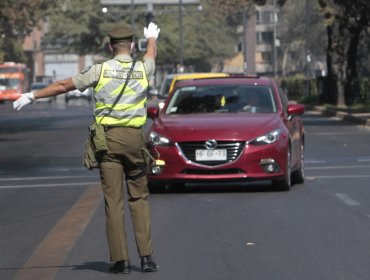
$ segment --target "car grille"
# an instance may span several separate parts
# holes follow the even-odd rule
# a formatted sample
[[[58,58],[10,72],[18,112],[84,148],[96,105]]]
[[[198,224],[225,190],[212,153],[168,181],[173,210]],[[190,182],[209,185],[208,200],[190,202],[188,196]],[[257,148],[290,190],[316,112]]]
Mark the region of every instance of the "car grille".
[[[189,160],[198,164],[209,166],[214,166],[229,163],[237,159],[243,150],[245,146],[245,142],[225,141],[217,141],[217,149],[227,149],[227,159],[223,161],[196,161],[195,156],[195,151],[198,149],[205,149],[205,142],[203,141],[201,142],[179,142],[178,145],[182,152],[185,157]]]

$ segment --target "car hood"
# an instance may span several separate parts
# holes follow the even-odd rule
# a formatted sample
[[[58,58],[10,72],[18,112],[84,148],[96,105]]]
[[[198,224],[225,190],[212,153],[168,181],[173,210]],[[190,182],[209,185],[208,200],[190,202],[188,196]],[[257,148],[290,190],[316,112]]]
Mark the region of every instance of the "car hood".
[[[278,113],[265,114],[221,114],[204,114],[174,115],[161,115],[153,124],[152,129],[163,136],[168,138],[172,141],[176,142],[183,141],[201,141],[209,139],[226,140],[250,140],[280,127],[280,119]]]

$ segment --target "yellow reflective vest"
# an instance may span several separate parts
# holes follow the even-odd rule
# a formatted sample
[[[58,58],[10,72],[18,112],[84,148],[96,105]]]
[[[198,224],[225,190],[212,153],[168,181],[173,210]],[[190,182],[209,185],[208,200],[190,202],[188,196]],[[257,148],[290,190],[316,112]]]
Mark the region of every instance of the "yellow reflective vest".
[[[140,127],[144,125],[146,121],[146,108],[148,81],[143,62],[139,61],[136,62],[133,71],[123,94],[118,102],[109,114],[109,111],[123,87],[132,64],[132,62],[122,62],[115,59],[111,59],[103,63],[98,85],[94,88],[95,100],[96,98],[94,113],[97,123],[113,126],[121,126]]]

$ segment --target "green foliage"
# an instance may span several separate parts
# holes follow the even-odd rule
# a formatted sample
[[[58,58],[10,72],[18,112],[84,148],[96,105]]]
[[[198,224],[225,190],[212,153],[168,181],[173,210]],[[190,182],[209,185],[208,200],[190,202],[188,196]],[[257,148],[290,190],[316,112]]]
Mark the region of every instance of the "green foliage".
[[[183,22],[184,64],[193,66],[196,71],[210,71],[212,64],[219,62],[224,58],[233,54],[234,41],[232,37],[234,33],[226,23],[226,19],[219,14],[215,13],[209,14],[205,8],[202,12],[189,12],[185,11],[183,15]],[[166,64],[179,63],[179,28],[178,15],[170,14],[156,17],[161,25],[161,32],[158,44],[158,62]]]
[[[117,23],[117,19],[127,24],[131,24],[131,15],[126,7],[109,7],[110,12],[103,14],[100,9],[99,0],[69,0],[68,5],[60,5],[50,17],[50,30],[46,38],[46,43],[62,45],[63,51],[82,54],[103,53],[106,33],[112,25]],[[194,6],[184,6],[183,15],[183,48],[184,64],[193,66],[195,70],[209,71],[213,63],[233,54],[234,40],[232,40],[232,33],[224,17],[216,13],[209,14],[206,8],[201,11],[196,10]],[[170,6],[162,13],[158,12],[153,20],[159,25],[161,32],[158,40],[157,65],[175,65],[179,63],[179,11]],[[145,22],[145,11],[138,8],[135,11],[135,27],[138,38],[143,38],[143,30]],[[143,52],[137,55],[142,56]]]
[[[295,100],[301,103],[308,104],[312,104],[327,103],[328,99],[323,98],[325,94],[329,91],[336,90],[332,88],[327,88],[331,86],[328,82],[328,78],[307,79],[301,75],[300,75],[290,77],[281,79],[280,78],[279,83],[285,91],[287,95],[290,100]],[[370,78],[361,78],[357,81],[359,85],[359,91],[358,95],[362,97],[355,102],[352,106],[348,106],[348,108],[357,108],[357,111],[360,111],[360,108],[368,108],[370,101]],[[334,102],[331,106],[335,107]],[[334,79],[334,85],[336,82]]]
[[[306,83],[307,81],[304,77],[300,76],[293,76],[295,77],[291,77],[285,78],[280,82],[290,100],[299,100],[303,98],[304,97],[307,85]]]
[[[35,25],[41,20],[42,20],[47,13],[45,12],[48,8],[53,6],[58,1],[54,0],[0,0],[0,61],[8,61],[25,62],[25,56],[22,47],[23,40],[30,32]]]
[[[344,86],[344,96],[346,105],[352,105],[359,98],[357,86],[358,70],[358,65],[361,60],[359,46],[366,45],[365,40],[369,45],[369,36],[362,36],[368,32],[370,25],[370,2],[367,0],[355,0],[351,1],[343,0],[318,0],[320,11],[324,19],[327,29],[328,42],[327,51],[327,57],[331,58],[328,62],[327,68],[335,71],[328,71],[329,75],[338,77]],[[361,52],[367,57],[366,52]]]
[[[67,1],[61,1],[57,7],[53,11],[49,18],[50,28],[43,45],[57,45],[61,46],[64,52],[74,52],[82,55],[96,53],[103,50],[103,41],[107,30],[103,29],[108,25],[104,23],[104,19],[99,0],[71,0]]]
[[[272,0],[204,0],[204,2],[205,2],[212,6],[216,9],[223,11],[234,12],[239,12],[243,9],[248,8],[255,4],[256,5],[262,6],[268,4],[272,4]],[[278,0],[276,1],[277,5],[282,6],[285,4],[286,0]]]
[[[315,66],[322,64],[325,59],[326,31],[321,16],[317,13],[316,6],[312,1],[307,2],[306,0],[288,0],[283,8],[280,10],[277,29],[278,33],[277,36],[281,44],[278,50],[278,58],[282,61],[281,66],[282,72],[284,76],[291,75],[297,73],[307,74],[311,76]],[[310,53],[311,58],[311,62],[307,64],[307,53]]]

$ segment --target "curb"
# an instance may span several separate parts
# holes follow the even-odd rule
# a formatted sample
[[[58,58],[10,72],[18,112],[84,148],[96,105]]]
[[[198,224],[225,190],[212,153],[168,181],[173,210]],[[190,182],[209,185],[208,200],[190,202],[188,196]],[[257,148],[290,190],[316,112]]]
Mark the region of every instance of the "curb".
[[[369,126],[370,126],[370,113],[362,114],[355,114],[339,111],[332,109],[325,108],[321,106],[306,106],[306,109],[320,112],[321,114],[330,117],[336,117],[340,119],[362,125]]]

